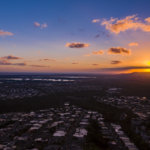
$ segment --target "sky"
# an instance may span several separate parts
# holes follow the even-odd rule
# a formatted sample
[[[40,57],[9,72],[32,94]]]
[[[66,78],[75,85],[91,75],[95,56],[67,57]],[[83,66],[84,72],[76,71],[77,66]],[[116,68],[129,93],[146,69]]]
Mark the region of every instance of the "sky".
[[[116,0],[50,0],[1,0],[0,3],[0,72],[48,72],[52,73],[57,72],[74,72],[103,73],[119,73],[142,72],[150,72],[150,8],[149,10],[150,0],[128,0],[124,1]]]

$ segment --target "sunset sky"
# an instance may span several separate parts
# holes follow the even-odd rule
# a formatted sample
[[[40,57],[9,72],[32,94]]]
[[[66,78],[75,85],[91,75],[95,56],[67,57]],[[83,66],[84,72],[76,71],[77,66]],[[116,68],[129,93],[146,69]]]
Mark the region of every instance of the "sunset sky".
[[[102,0],[0,0],[0,72],[77,72],[100,73],[116,73],[145,72],[150,72],[150,0]]]

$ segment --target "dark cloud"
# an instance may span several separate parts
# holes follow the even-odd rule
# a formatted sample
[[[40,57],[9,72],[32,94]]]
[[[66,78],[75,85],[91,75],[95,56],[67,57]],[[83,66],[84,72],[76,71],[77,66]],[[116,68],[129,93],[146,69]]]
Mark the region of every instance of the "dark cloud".
[[[40,61],[57,61],[54,59],[50,59],[44,58],[46,59],[40,59]]]
[[[79,64],[76,62],[71,63],[74,65]]]
[[[1,59],[0,61],[0,65],[9,66],[24,66],[37,67],[48,67],[50,66],[38,65],[29,65],[23,62],[15,63],[10,62],[9,60],[14,59],[15,59],[15,57],[13,58],[9,58],[8,56],[8,59]],[[7,57],[6,56],[6,58],[7,58]]]
[[[117,64],[120,64],[121,62],[122,61],[114,60],[110,62],[112,63],[110,64],[115,64],[113,65]]]
[[[99,38],[100,36],[100,34],[96,34],[95,37],[95,38]]]
[[[0,57],[3,59],[13,60],[22,59],[21,57],[11,56],[13,55],[7,55],[9,56]]]
[[[22,66],[26,66],[26,63],[12,63],[12,65]]]
[[[94,66],[98,66],[100,64],[91,64]]]
[[[7,62],[9,61],[4,60],[0,60],[0,65],[11,65],[11,63]]]
[[[68,43],[67,42],[66,47],[73,48],[80,48],[89,47],[90,45],[86,43],[81,43],[77,42],[79,43]]]
[[[12,63],[5,60],[0,60],[0,65],[9,65],[22,66],[26,66],[26,63]]]
[[[109,68],[103,68],[99,70],[108,71],[124,71],[131,70],[135,69],[133,70],[144,69],[150,69],[150,66],[129,66],[125,67],[121,67]]]
[[[106,38],[110,38],[110,34],[104,31],[99,31],[95,36],[95,38],[101,38],[99,37]]]
[[[109,49],[108,52],[110,54],[130,54],[131,52],[131,51],[125,48],[119,47],[113,47]]]
[[[28,66],[35,67],[50,67],[50,66],[38,65],[30,65]]]

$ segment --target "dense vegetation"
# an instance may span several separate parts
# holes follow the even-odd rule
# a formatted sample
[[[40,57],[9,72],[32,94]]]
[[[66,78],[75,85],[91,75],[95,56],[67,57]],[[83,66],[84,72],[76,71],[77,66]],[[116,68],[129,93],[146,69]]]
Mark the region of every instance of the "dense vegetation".
[[[90,123],[87,128],[88,132],[88,134],[86,138],[86,143],[84,147],[84,150],[109,150],[108,143],[107,139],[104,139],[101,132],[100,128],[97,121],[95,120],[91,120]]]

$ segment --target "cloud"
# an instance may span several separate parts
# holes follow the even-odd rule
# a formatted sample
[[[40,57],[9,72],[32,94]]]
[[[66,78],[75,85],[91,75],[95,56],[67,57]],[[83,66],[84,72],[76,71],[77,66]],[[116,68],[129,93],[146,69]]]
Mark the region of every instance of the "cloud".
[[[95,38],[99,38],[100,36],[100,34],[96,34],[95,37]]]
[[[109,49],[108,50],[108,54],[119,54],[124,55],[124,54],[128,55],[132,52],[131,51],[125,48],[119,47],[113,47]],[[94,51],[91,53],[84,55],[85,56],[99,55],[103,55],[104,54],[104,50],[100,50],[98,51]]]
[[[85,43],[81,43],[80,42],[76,43],[68,43],[67,42],[66,47],[73,48],[80,48],[89,47],[90,45]]]
[[[12,63],[11,65],[24,66],[28,65],[25,63]]]
[[[91,53],[84,55],[85,56],[100,55],[103,55],[104,53],[104,51],[102,50],[98,50],[100,51],[94,51]]]
[[[12,36],[15,35],[11,32],[0,30],[0,36]]]
[[[94,66],[98,66],[100,64],[91,64]]]
[[[0,65],[11,65],[11,63],[7,62],[9,61],[4,60],[0,60]]]
[[[100,19],[94,19],[93,18],[92,23],[96,23],[100,22]]]
[[[9,66],[23,66],[36,67],[48,67],[50,66],[38,65],[29,65],[23,62],[15,63],[10,62],[10,60],[14,60],[21,59],[20,57],[10,56],[12,55],[8,56],[2,57],[0,59],[0,65]]]
[[[100,37],[105,38],[110,38],[110,34],[107,32],[103,31],[99,31],[99,33],[98,33],[93,37],[98,38]]]
[[[150,23],[150,17],[149,17],[144,20],[149,23]]]
[[[38,65],[30,65],[28,66],[35,67],[50,67],[50,66]]]
[[[110,54],[126,54],[128,55],[132,52],[130,50],[120,47],[113,47],[109,49],[108,52]]]
[[[98,50],[100,51],[93,51],[92,54],[95,55],[101,55],[105,52],[102,50]]]
[[[90,54],[86,54],[83,56],[87,56],[88,57],[92,55]]]
[[[39,22],[34,22],[34,26],[36,27],[40,27],[41,26]]]
[[[41,24],[41,28],[44,29],[42,28],[47,28],[48,27],[47,23],[43,23],[45,24]]]
[[[133,43],[129,43],[128,46],[136,46],[140,45],[136,42],[131,42]]]
[[[41,27],[39,28],[43,29],[48,27],[48,24],[46,23],[41,24],[38,22],[34,22],[34,26],[37,27]]]
[[[150,66],[129,66],[125,67],[121,67],[109,68],[103,68],[99,70],[108,71],[125,71],[132,70],[145,69],[150,69]]]
[[[50,59],[47,58],[43,59],[38,60],[40,61],[57,61],[54,59]]]
[[[1,57],[1,59],[5,59],[12,60],[23,59],[21,57],[11,56],[13,55],[9,55],[7,56]]]
[[[6,60],[0,60],[0,65],[9,65],[22,66],[26,66],[26,63],[12,63]]]
[[[74,65],[79,64],[76,62],[71,63]]]
[[[110,62],[112,63],[110,64],[117,65],[115,64],[120,64],[121,62],[122,61],[114,60]]]
[[[149,19],[150,17],[146,18],[145,21],[146,22],[142,22],[136,15],[131,15],[133,16],[128,16],[123,19],[113,18],[109,19],[111,20],[106,20],[106,19],[101,22],[101,25],[105,26],[106,29],[113,33],[118,34],[121,32],[123,32],[130,29],[131,30],[135,30],[135,31],[139,29],[145,32],[150,32],[150,19]]]

